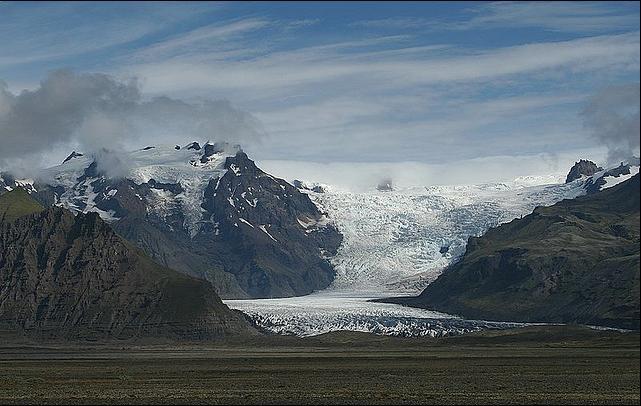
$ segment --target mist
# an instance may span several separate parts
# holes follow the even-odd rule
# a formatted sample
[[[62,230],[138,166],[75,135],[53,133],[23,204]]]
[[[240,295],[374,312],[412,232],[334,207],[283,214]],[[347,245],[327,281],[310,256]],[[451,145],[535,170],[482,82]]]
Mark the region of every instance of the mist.
[[[465,185],[500,182],[509,182],[522,177],[518,182],[524,186],[537,184],[562,183],[574,162],[581,157],[599,160],[604,160],[607,152],[600,148],[586,148],[581,150],[551,154],[540,154],[516,156],[497,156],[455,161],[444,164],[431,164],[420,162],[344,162],[325,163],[296,161],[265,160],[257,163],[266,171],[289,181],[296,179],[304,181],[328,184],[343,190],[356,192],[376,190],[377,185],[384,179],[391,181],[395,188],[420,187],[435,185]]]
[[[260,123],[250,114],[234,107],[229,101],[204,99],[188,101],[162,96],[146,99],[136,78],[123,79],[100,73],[78,73],[68,70],[58,70],[49,74],[35,90],[25,90],[16,95],[10,92],[5,82],[0,82],[0,169],[27,174],[50,162],[52,152],[77,150],[95,157],[100,170],[109,176],[120,177],[127,171],[127,163],[120,157],[122,151],[160,143],[185,143],[195,140],[225,141],[247,145],[259,142],[263,133]]]
[[[624,85],[605,88],[591,98],[582,113],[585,125],[591,138],[607,148],[608,152],[606,166],[613,166],[634,156],[639,156],[640,136],[640,83],[633,83]]]

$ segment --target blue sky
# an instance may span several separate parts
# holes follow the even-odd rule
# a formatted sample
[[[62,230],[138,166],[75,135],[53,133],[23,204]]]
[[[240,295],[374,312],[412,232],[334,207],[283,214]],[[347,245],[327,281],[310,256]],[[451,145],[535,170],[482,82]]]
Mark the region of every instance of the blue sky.
[[[518,156],[544,162],[567,161],[588,153],[605,160],[603,140],[593,136],[581,112],[600,91],[612,87],[638,86],[639,78],[639,2],[525,3],[342,2],[144,3],[28,3],[0,2],[0,78],[13,95],[37,88],[50,72],[64,67],[80,73],[101,72],[125,81],[136,77],[144,99],[163,95],[187,101],[224,100],[256,118],[261,139],[246,146],[253,156],[278,170],[284,161],[300,162],[299,167],[319,164],[322,171],[342,172],[344,163],[372,164],[409,162],[432,165],[474,160],[503,159],[511,169]],[[131,135],[130,145],[144,145],[159,138],[150,131]],[[176,142],[184,141],[193,134],[175,134]],[[51,145],[63,153],[68,145]]]

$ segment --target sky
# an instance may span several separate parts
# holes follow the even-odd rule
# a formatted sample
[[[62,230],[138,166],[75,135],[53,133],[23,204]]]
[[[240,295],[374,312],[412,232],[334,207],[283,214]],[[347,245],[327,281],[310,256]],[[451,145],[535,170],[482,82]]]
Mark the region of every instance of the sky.
[[[409,183],[483,181],[531,174],[567,172],[567,165],[580,158],[589,158],[603,164],[615,162],[630,153],[639,155],[639,2],[352,2],[206,2],[156,3],[0,2],[0,7],[0,166],[23,169],[56,164],[74,148],[86,150],[104,147],[131,149],[159,143],[182,144],[194,139],[239,141],[247,152],[265,168],[287,178],[304,176],[318,181],[337,182],[353,177],[355,182],[391,173]]]

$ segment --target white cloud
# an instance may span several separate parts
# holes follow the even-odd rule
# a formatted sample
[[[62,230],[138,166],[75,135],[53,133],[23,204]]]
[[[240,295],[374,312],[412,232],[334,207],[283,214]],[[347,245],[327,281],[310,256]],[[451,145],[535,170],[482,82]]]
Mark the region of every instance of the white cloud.
[[[277,176],[290,180],[296,179],[329,184],[348,190],[361,191],[374,189],[382,178],[391,178],[394,184],[399,187],[417,186],[478,184],[490,182],[506,182],[520,176],[532,176],[551,175],[562,180],[578,157],[592,160],[602,163],[606,154],[603,148],[577,149],[570,153],[521,155],[517,156],[489,156],[481,158],[462,160],[455,160],[440,164],[411,161],[401,162],[336,162],[324,163],[305,161],[279,160],[267,160],[257,162],[261,167]]]
[[[591,32],[611,31],[614,27],[625,30],[638,25],[638,15],[629,14],[629,11],[621,10],[616,2],[536,2],[495,2],[480,6],[474,10],[475,15],[470,19],[464,22],[451,24],[450,28],[461,29],[480,29],[496,27],[540,27],[551,31],[572,32]]]
[[[270,24],[267,20],[259,18],[252,18],[229,22],[222,24],[209,25],[197,28],[185,33],[180,34],[153,44],[140,51],[136,56],[144,59],[163,58],[174,56],[177,54],[192,54],[200,52],[204,50],[209,51],[215,49],[215,45],[219,46],[233,38],[265,27]]]
[[[127,77],[137,77],[146,95],[168,94],[198,105],[201,99],[228,99],[245,111],[250,111],[262,121],[271,141],[250,153],[258,159],[286,159],[318,161],[421,161],[437,164],[446,160],[462,160],[472,157],[577,151],[597,144],[586,136],[577,113],[587,98],[603,86],[639,80],[639,26],[621,11],[632,6],[556,3],[483,3],[448,18],[436,21],[418,15],[401,17],[395,14],[384,20],[354,22],[355,15],[338,23],[323,13],[322,25],[316,14],[307,13],[299,19],[287,19],[277,14],[235,14],[226,12],[224,18],[198,18],[176,26],[176,20],[167,15],[161,22],[142,18],[139,32],[127,26],[128,20],[102,25],[95,23],[106,44],[135,41],[119,48],[109,59],[98,59],[89,69]],[[101,49],[103,39],[92,33],[74,32],[72,26],[68,34],[56,29],[49,43],[37,29],[10,44],[17,51],[24,38],[25,52],[4,52],[5,58],[42,58]],[[15,93],[27,79],[21,76],[8,84]],[[170,136],[177,128],[167,125],[161,137]],[[110,28],[123,24],[123,36]],[[144,132],[139,143],[153,138]],[[500,32],[505,35],[498,41],[493,37]],[[477,41],[487,33],[488,41]],[[503,30],[489,34],[486,29]]]
[[[191,17],[201,9],[195,6],[188,8],[150,6],[144,3],[135,5],[137,13],[127,13],[124,8],[128,5],[121,3],[99,3],[93,4],[59,3],[55,4],[42,2],[23,8],[18,4],[9,3],[0,15],[0,68],[23,64],[64,59],[110,48],[132,42],[161,29],[168,23],[176,23]]]
[[[586,139],[576,114],[586,97],[585,93],[542,85],[546,81],[561,83],[596,74],[631,73],[639,70],[639,32],[625,34],[596,36],[565,41],[534,43],[483,50],[465,50],[444,46],[406,46],[407,36],[375,37],[262,54],[239,62],[234,60],[208,60],[201,55],[128,66],[127,72],[142,78],[145,89],[153,93],[168,93],[233,95],[233,101],[256,115],[263,123],[272,141],[258,152],[264,157],[291,157],[295,159],[347,159],[356,154],[359,160],[402,159],[432,159],[436,156],[448,156],[460,159],[474,155],[483,156],[497,152],[509,153],[511,148],[522,153],[539,150],[568,149],[575,142]],[[514,89],[515,94],[486,96],[484,90],[493,87],[500,89]]]
[[[586,2],[538,1],[532,2],[520,1],[516,2],[506,1],[500,1],[471,6],[463,18],[458,17],[449,20],[420,17],[394,17],[356,21],[351,26],[374,30],[392,30],[396,31],[413,30],[443,31],[452,30],[476,30],[503,29],[507,27],[522,28],[537,28],[557,32],[595,33],[616,30],[628,30],[638,25],[638,13],[630,13],[631,3],[601,2]]]
[[[347,81],[349,87],[361,86],[364,82],[402,87],[458,81],[489,80],[505,76],[532,73],[548,69],[564,69],[570,72],[611,68],[639,70],[639,32],[620,35],[609,35],[558,42],[536,43],[507,47],[460,55],[407,57],[384,57],[362,61],[353,56],[329,52],[319,53],[317,48],[278,53],[239,62],[227,61],[199,62],[193,59],[164,61],[130,66],[126,70],[144,79],[146,88],[152,92],[192,91],[200,89],[238,93],[243,94],[268,90],[283,94],[291,92],[292,88],[313,85],[319,86],[324,82]]]

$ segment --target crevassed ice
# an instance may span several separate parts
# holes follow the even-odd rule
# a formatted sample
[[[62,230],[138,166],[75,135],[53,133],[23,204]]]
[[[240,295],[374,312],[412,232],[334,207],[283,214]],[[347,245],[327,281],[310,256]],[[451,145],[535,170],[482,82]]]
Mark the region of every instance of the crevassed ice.
[[[518,184],[497,183],[481,185],[416,187],[392,191],[346,192],[330,188],[326,193],[307,192],[309,196],[324,210],[342,233],[344,240],[336,256],[331,259],[337,274],[331,290],[377,291],[383,293],[417,293],[438,276],[446,266],[450,264],[464,252],[468,237],[481,235],[489,228],[528,214],[537,206],[553,204],[565,198],[573,198],[584,193],[581,183],[543,185],[523,187]]]

